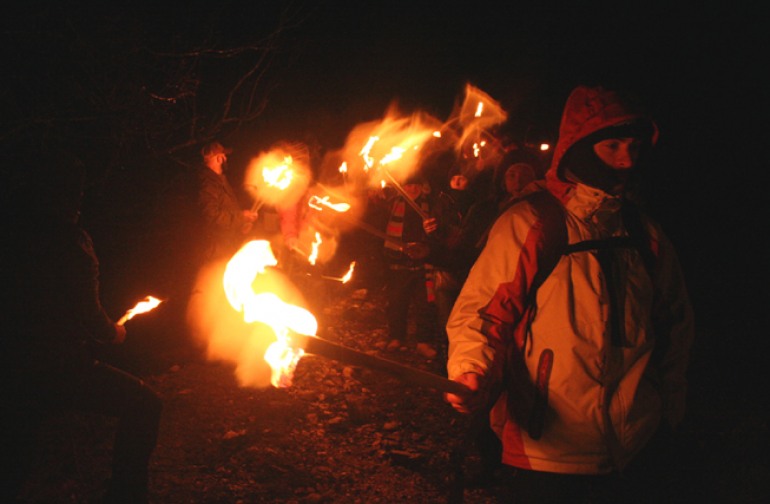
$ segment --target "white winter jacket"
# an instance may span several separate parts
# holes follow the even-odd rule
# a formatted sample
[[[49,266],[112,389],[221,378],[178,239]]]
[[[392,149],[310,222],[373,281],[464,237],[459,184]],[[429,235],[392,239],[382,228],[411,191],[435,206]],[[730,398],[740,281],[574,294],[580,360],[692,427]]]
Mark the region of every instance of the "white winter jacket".
[[[453,379],[466,372],[480,373],[500,394],[491,413],[491,423],[503,442],[503,462],[514,467],[559,473],[602,474],[625,466],[651,437],[663,419],[675,426],[683,416],[686,385],[685,372],[694,330],[692,310],[675,250],[658,225],[645,217],[643,221],[648,242],[655,259],[652,266],[645,264],[642,252],[633,248],[613,249],[610,269],[602,269],[596,249],[563,254],[536,293],[532,319],[520,324],[530,304],[526,297],[547,239],[543,219],[526,198],[502,214],[490,232],[486,246],[473,267],[446,325],[449,338],[448,375]],[[549,190],[564,206],[568,244],[628,235],[620,211],[620,200],[592,187],[564,180],[558,173],[559,158],[572,143],[622,116],[615,108],[580,132],[562,130],[556,155],[543,190]]]

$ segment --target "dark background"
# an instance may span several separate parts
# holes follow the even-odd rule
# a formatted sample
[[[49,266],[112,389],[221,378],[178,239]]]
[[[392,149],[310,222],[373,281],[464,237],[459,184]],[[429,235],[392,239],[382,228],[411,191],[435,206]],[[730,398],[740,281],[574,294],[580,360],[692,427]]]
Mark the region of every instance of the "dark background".
[[[3,20],[2,143],[7,156],[5,189],[29,171],[56,169],[13,150],[31,138],[41,145],[65,146],[84,161],[89,178],[83,222],[94,235],[104,271],[106,303],[119,312],[125,300],[118,294],[138,272],[125,270],[126,257],[141,253],[131,245],[137,228],[150,221],[153,199],[173,165],[194,160],[201,141],[216,137],[235,148],[229,175],[235,183],[249,158],[280,140],[315,140],[327,149],[339,148],[355,124],[380,118],[394,99],[406,110],[423,110],[444,120],[469,82],[496,98],[509,113],[511,130],[555,140],[561,108],[570,90],[579,83],[619,84],[637,90],[648,102],[662,132],[655,165],[647,175],[651,207],[679,250],[696,309],[699,335],[693,353],[693,378],[704,391],[718,386],[730,399],[748,402],[766,412],[763,375],[767,334],[763,205],[765,160],[760,158],[764,95],[759,14],[736,3],[721,2],[688,6],[675,2],[575,2],[558,6],[545,2],[351,2],[331,0],[318,2],[190,2],[182,6],[154,6],[138,2],[117,2],[94,9],[66,7],[48,2],[29,3]],[[240,123],[205,129],[223,105],[222,100],[202,93],[232,81],[238,73],[225,65],[200,74],[200,99],[193,112],[202,126],[164,135],[134,134],[159,120],[157,115],[137,115],[145,105],[114,82],[145,82],[134,90],[160,89],[174,67],[128,66],[147,47],[162,51],[233,47],[276,31],[278,35],[269,39],[271,58],[258,91],[263,107],[258,114]],[[161,126],[174,123],[170,108]],[[90,78],[88,87],[79,85],[84,74]]]

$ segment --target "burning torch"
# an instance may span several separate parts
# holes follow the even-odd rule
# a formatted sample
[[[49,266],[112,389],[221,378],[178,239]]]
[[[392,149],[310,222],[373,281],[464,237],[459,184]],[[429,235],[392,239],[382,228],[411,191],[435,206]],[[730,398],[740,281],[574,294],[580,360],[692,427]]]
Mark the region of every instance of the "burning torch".
[[[140,301],[132,308],[126,311],[126,313],[117,321],[117,325],[122,326],[136,315],[148,312],[156,308],[162,301],[152,296],[147,296],[144,300]]]
[[[307,353],[318,355],[348,363],[373,369],[390,374],[406,382],[457,395],[466,395],[469,391],[465,386],[448,378],[348,348],[315,336],[318,328],[317,321],[311,312],[301,307],[288,303],[272,292],[254,292],[253,282],[269,267],[275,266],[277,262],[267,241],[258,240],[247,243],[228,262],[223,279],[225,294],[231,306],[242,314],[246,323],[260,322],[271,327],[277,340],[268,347],[264,357],[272,370],[271,383],[277,387],[290,386],[297,363]]]

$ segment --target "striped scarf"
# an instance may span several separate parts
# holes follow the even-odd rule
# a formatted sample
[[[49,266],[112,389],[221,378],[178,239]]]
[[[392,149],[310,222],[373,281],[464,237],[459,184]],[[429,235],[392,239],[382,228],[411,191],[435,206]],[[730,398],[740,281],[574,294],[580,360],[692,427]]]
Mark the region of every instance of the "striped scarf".
[[[394,201],[386,228],[386,232],[387,236],[395,238],[395,241],[385,241],[384,247],[395,252],[402,251],[397,243],[402,240],[404,229],[404,220],[407,202],[402,198],[399,198]],[[435,291],[433,266],[424,262],[422,265],[424,269],[428,302],[435,302]],[[427,202],[424,200],[419,203],[422,210],[428,213],[430,209]]]
[[[385,241],[385,247],[392,250],[399,251],[400,249],[396,242],[400,241],[403,235],[405,209],[406,203],[401,197],[394,202],[392,206],[389,220],[386,227],[386,234],[391,237],[396,238],[396,241]]]

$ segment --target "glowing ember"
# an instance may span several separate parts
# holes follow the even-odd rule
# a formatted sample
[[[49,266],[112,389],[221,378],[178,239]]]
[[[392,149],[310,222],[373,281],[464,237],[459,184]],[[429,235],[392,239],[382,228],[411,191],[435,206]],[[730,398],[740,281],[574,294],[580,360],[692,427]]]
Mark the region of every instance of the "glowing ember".
[[[475,116],[476,117],[481,117],[484,107],[484,103],[481,101],[479,101],[476,109]]]
[[[343,162],[339,168],[339,172],[344,174],[348,172],[347,162]]]
[[[162,301],[152,296],[147,296],[145,299],[137,303],[134,307],[130,309],[118,320],[117,325],[124,325],[125,323],[136,315],[148,312],[157,307]]]
[[[236,253],[227,264],[223,280],[226,296],[232,307],[243,314],[244,322],[249,323],[259,322],[270,326],[276,337],[276,341],[269,346],[264,356],[272,370],[271,383],[278,388],[291,385],[292,376],[297,363],[304,353],[302,349],[292,347],[290,336],[291,332],[304,335],[315,335],[318,328],[316,319],[308,310],[285,302],[272,292],[255,293],[252,285],[259,274],[264,272],[266,267],[278,265],[267,240],[250,241]]]
[[[476,141],[473,145],[473,149],[474,157],[478,158],[480,156],[482,148],[486,146],[486,141],[481,140],[483,141],[477,142]]]

